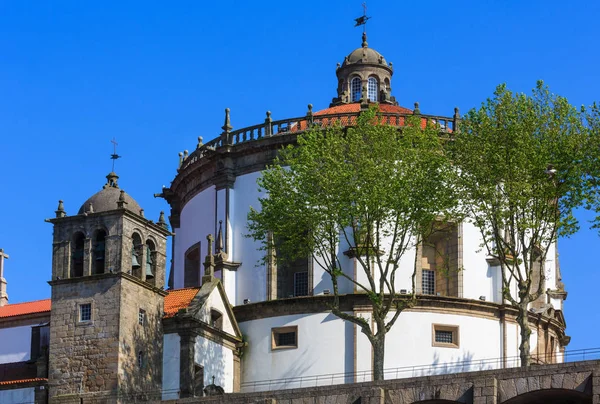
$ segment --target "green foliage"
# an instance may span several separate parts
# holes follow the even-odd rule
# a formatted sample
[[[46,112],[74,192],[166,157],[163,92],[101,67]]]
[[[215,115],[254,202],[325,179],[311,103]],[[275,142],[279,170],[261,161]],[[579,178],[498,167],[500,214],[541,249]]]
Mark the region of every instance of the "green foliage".
[[[261,209],[249,212],[249,236],[263,243],[263,248],[268,251],[277,243],[278,260],[292,260],[310,255],[332,278],[334,296],[338,296],[338,277],[354,283],[359,291],[365,293],[374,307],[374,313],[383,323],[388,312],[402,306],[396,303],[395,277],[400,259],[407,250],[415,245],[415,235],[425,236],[436,217],[450,215],[458,198],[450,185],[453,172],[437,125],[423,126],[419,117],[408,118],[403,130],[382,123],[376,109],[371,109],[358,116],[355,126],[346,128],[336,126],[323,129],[315,127],[298,136],[297,145],[283,149],[275,163],[263,172],[258,185],[269,195],[260,199]],[[342,272],[339,259],[341,245],[358,253],[357,261],[367,281],[363,282]],[[335,303],[332,310],[336,315],[359,324],[367,335],[383,335],[395,321],[400,310],[386,326],[374,330],[363,320],[340,312]]]
[[[565,98],[555,95],[540,81],[530,95],[513,93],[503,85],[498,86],[492,98],[487,100],[480,108],[469,111],[461,122],[461,131],[452,146],[452,152],[457,171],[456,189],[460,192],[464,212],[480,228],[488,253],[499,258],[503,269],[503,295],[511,304],[526,310],[527,304],[538,298],[544,290],[544,275],[543,270],[536,282],[532,281],[536,263],[545,263],[548,251],[559,236],[569,236],[580,228],[573,212],[577,207],[593,206],[598,189],[598,109],[594,105],[590,111],[574,108]],[[526,314],[521,328],[528,328]]]

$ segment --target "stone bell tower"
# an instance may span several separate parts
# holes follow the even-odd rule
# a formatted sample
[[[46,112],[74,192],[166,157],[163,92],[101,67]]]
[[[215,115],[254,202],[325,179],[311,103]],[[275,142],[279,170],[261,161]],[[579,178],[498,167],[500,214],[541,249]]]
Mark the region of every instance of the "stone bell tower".
[[[84,203],[76,215],[68,216],[61,200],[54,218],[48,220],[54,227],[51,289],[52,295],[49,359],[49,402],[59,402],[76,397],[106,399],[110,402],[129,402],[139,398],[160,397],[162,378],[162,322],[165,291],[166,238],[170,235],[162,212],[157,223],[144,218],[143,211],[134,199],[118,187],[118,175],[111,171],[103,188]]]

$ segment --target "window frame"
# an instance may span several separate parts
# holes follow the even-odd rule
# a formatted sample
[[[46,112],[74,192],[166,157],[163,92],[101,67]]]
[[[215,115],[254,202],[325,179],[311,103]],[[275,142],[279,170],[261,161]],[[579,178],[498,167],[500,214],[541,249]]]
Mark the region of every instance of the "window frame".
[[[94,306],[92,301],[88,301],[84,302],[78,303],[76,317],[77,315],[77,325],[89,325],[93,324],[93,312]],[[84,306],[89,306],[89,319],[85,320],[83,320],[82,315]]]
[[[432,347],[455,348],[460,348],[460,334],[458,325],[438,324],[432,324]],[[452,332],[452,343],[442,342],[436,342],[436,331]]]
[[[354,76],[350,81],[350,89],[351,101],[354,102],[359,102],[362,97],[362,81],[361,77],[357,76]],[[357,80],[358,84],[358,92],[354,92],[354,84]]]
[[[424,295],[436,295],[436,272],[435,270],[427,269],[422,269],[421,274],[421,293]],[[427,280],[428,284],[431,280],[431,286],[426,292],[425,285],[425,281]],[[425,275],[427,272],[428,276],[427,278]],[[430,276],[433,278],[429,279],[428,277]],[[427,292],[432,291],[431,294]],[[431,273],[431,275],[428,274]]]
[[[147,322],[147,317],[146,312],[144,309],[140,308],[138,312],[138,325],[143,326],[145,326]]]
[[[310,290],[309,283],[309,272],[307,269],[306,271],[302,271],[294,272],[293,275],[293,287],[294,297],[310,296],[308,295],[310,295],[309,290]],[[297,291],[297,284],[300,282],[297,282],[297,275],[301,274],[306,276],[305,282],[306,284],[305,294],[298,294]]]
[[[368,78],[367,83],[367,97],[370,102],[378,102],[379,82],[377,78],[373,76],[372,76]],[[371,95],[375,95],[372,98]]]
[[[271,350],[294,349],[298,348],[298,325],[294,326],[277,327],[271,328]],[[295,335],[295,343],[290,345],[277,345],[277,336],[280,334],[289,333],[294,331]]]

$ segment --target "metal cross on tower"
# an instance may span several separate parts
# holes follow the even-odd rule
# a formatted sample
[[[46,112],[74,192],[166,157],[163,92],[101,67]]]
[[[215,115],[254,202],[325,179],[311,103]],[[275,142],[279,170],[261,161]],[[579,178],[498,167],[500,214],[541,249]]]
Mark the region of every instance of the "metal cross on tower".
[[[113,142],[113,154],[111,154],[112,166],[112,172],[114,172],[115,168],[115,161],[120,158],[123,157],[116,153],[116,148],[118,144],[116,141],[116,140],[113,136],[113,138],[111,141],[112,144]]]

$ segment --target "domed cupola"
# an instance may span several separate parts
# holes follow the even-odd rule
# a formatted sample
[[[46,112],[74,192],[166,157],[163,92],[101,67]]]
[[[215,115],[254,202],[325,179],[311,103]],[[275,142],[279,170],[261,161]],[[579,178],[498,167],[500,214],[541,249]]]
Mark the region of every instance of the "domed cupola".
[[[392,64],[387,62],[381,54],[368,46],[366,33],[362,34],[362,46],[356,49],[346,56],[343,63],[338,65],[336,72],[338,80],[337,97],[332,100],[331,106],[359,102],[365,103],[374,102],[397,105],[395,98],[391,96],[391,79],[393,72]]]
[[[106,176],[107,182],[101,190],[86,200],[79,210],[77,214],[104,212],[123,208],[132,212],[140,216],[142,210],[139,204],[129,195],[118,186],[118,175],[112,171]]]

